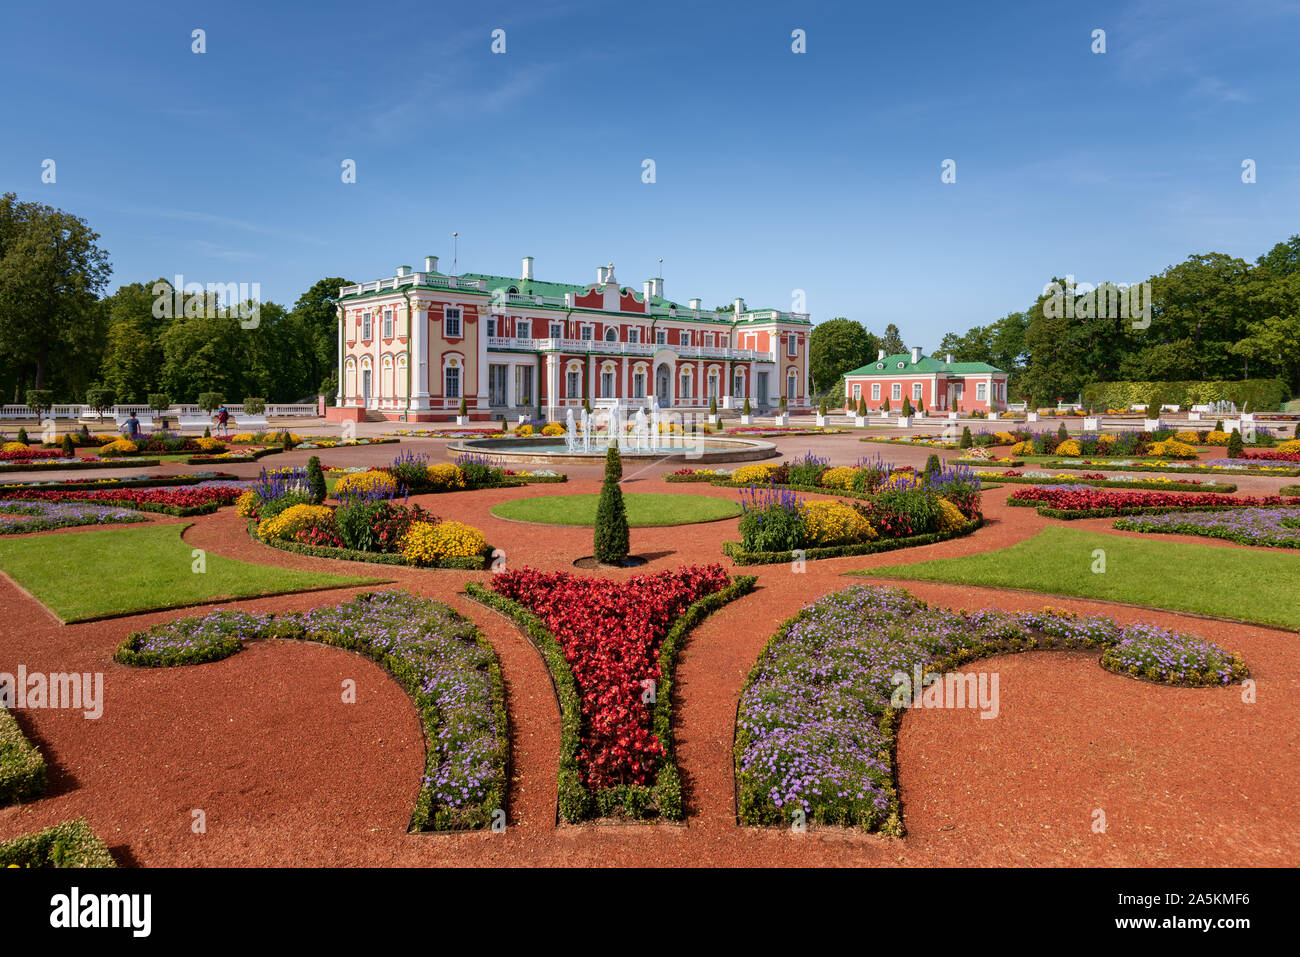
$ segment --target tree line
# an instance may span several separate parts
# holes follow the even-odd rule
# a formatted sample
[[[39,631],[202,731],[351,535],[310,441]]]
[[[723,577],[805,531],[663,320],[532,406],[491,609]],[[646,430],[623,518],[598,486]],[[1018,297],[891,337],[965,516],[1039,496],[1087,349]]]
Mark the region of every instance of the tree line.
[[[89,389],[108,389],[116,403],[144,403],[150,393],[167,393],[177,402],[193,402],[204,392],[219,393],[232,403],[253,395],[277,403],[311,400],[320,391],[331,397],[336,390],[337,334],[335,303],[339,286],[352,284],[340,277],[323,278],[303,293],[290,309],[271,301],[254,304],[256,320],[241,319],[240,303],[218,302],[208,292],[175,296],[170,280],[124,284],[110,295],[104,295],[111,271],[109,256],[86,221],[66,211],[0,194],[0,396],[20,405],[29,390],[50,390],[56,403],[83,402]]]
[[[985,362],[1010,372],[1008,397],[1042,404],[1075,400],[1090,383],[1113,381],[1196,381],[1280,378],[1292,396],[1300,392],[1300,235],[1295,235],[1258,257],[1254,264],[1219,253],[1198,254],[1126,289],[1106,282],[1093,287],[1055,276],[1025,311],[1010,313],[988,324],[942,336],[934,355],[952,354],[958,362]],[[880,341],[855,320],[839,317],[814,326],[809,361],[817,393],[843,398],[843,374],[874,360],[878,346],[892,354],[906,351],[894,325],[895,341]]]

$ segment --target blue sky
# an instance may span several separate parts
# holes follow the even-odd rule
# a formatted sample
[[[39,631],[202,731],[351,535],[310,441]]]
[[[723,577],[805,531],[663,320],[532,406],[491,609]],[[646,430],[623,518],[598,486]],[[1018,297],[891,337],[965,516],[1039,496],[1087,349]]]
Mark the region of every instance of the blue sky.
[[[1300,1],[1110,3],[792,4],[421,3],[269,5],[249,3],[8,4],[0,15],[6,46],[0,85],[7,92],[0,138],[0,188],[87,217],[113,258],[116,285],[182,273],[189,282],[260,282],[263,298],[288,303],[326,274],[369,281],[435,253],[450,272],[454,230],[459,232],[459,271],[513,273],[532,254],[538,279],[585,282],[608,260],[630,286],[663,270],[668,297],[790,308],[793,289],[804,289],[814,321],[847,314],[877,332],[896,321],[908,342],[933,349],[940,337],[1028,306],[1050,276],[1071,273],[1081,281],[1137,281],[1196,252],[1220,251],[1251,260],[1300,229],[1300,69]],[[57,183],[41,183],[43,159],[57,161]],[[191,53],[193,29],[206,30],[207,53]],[[342,160],[356,160],[357,183],[341,182]],[[1092,30],[1106,30],[1106,53],[1091,53]],[[792,53],[792,30],[806,30],[807,53]],[[1241,183],[1241,162],[1256,161],[1257,183]],[[506,53],[491,53],[491,32],[506,30]],[[956,160],[956,183],[940,182],[943,160]],[[656,183],[642,183],[643,159],[656,161]]]

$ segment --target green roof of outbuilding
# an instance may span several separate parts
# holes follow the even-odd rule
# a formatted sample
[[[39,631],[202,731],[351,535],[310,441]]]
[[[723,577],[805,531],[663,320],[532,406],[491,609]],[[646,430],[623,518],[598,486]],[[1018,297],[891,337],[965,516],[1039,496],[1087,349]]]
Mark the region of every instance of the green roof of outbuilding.
[[[913,363],[910,353],[890,355],[877,360],[845,374],[851,376],[890,376],[924,374],[1000,374],[1003,370],[982,362],[960,362],[948,363],[923,355],[918,362]]]

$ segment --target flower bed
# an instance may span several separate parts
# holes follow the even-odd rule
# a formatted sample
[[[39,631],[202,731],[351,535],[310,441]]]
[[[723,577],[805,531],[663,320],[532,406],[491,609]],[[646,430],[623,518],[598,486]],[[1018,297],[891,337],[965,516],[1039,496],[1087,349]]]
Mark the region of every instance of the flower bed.
[[[214,482],[218,484],[235,483],[242,481],[235,474],[222,472],[197,472],[181,475],[162,476],[140,475],[121,477],[40,480],[29,482],[0,483],[0,491],[34,491],[81,490],[113,488],[158,487],[192,485],[204,482]]]
[[[910,436],[863,436],[858,440],[863,442],[898,445],[902,444],[946,450],[953,450],[958,448],[958,443],[930,438],[924,435],[914,435]]]
[[[85,490],[75,489],[44,490],[38,489],[0,490],[0,500],[44,501],[56,503],[83,501],[101,505],[184,516],[210,513],[219,507],[232,504],[244,489],[234,485],[196,486],[179,487],[104,489]]]
[[[108,506],[40,501],[31,502],[11,501],[0,504],[0,535],[20,534],[69,527],[139,522],[145,520],[139,511]]]
[[[1246,545],[1285,548],[1300,548],[1300,507],[1287,508],[1252,508],[1207,512],[1177,513],[1121,519],[1114,524],[1116,529],[1153,533],[1196,535],[1223,539]]]
[[[753,589],[753,576],[730,578],[718,564],[617,580],[586,578],[562,572],[546,573],[527,568],[494,575],[488,588],[472,582],[466,587],[472,597],[513,617],[546,660],[561,708],[562,730],[559,781],[559,811],[561,819],[572,824],[592,816],[638,819],[654,816],[677,821],[684,815],[680,779],[673,759],[672,682],[678,648],[690,630],[715,609]]]
[[[86,457],[80,458],[50,458],[48,454],[42,458],[25,461],[0,463],[0,474],[7,472],[53,471],[112,468],[124,468],[124,462]],[[151,458],[132,458],[129,463],[130,467],[136,468],[158,466],[161,460]]]
[[[1066,519],[1116,516],[1160,511],[1218,509],[1267,508],[1300,505],[1300,498],[1278,496],[1246,497],[1227,499],[1213,493],[1145,492],[1115,491],[1079,485],[1059,486],[1034,486],[1013,491],[1007,498],[1007,505],[1037,507],[1040,515]]]
[[[25,463],[37,460],[64,459],[69,460],[73,457],[65,456],[60,450],[47,450],[43,448],[31,448],[19,443],[6,443],[4,447],[0,449],[0,462],[11,463]]]
[[[1041,466],[1046,469],[1066,470],[1084,467],[1101,468],[1118,471],[1148,471],[1165,472],[1173,470],[1183,474],[1267,474],[1283,476],[1300,476],[1300,468],[1290,468],[1283,465],[1270,465],[1265,462],[1244,459],[1218,460],[1211,462],[1152,461],[1118,460],[1110,462],[1086,459],[1050,461]],[[1224,462],[1233,462],[1238,464],[1228,465]]]
[[[740,426],[742,427],[724,428],[723,433],[729,435],[744,435],[756,437],[789,437],[823,435],[844,434],[851,430],[847,429],[828,427],[780,427]],[[703,430],[707,433],[711,430],[706,426]]]
[[[746,682],[739,705],[734,755],[740,824],[789,826],[799,813],[807,822],[855,827],[901,836],[903,829],[896,780],[895,753],[897,729],[905,708],[949,683],[941,674],[990,655],[1039,649],[1102,648],[1102,667],[1143,680],[1180,685],[1224,685],[1247,677],[1246,663],[1197,637],[1174,633],[1148,625],[1120,626],[1108,618],[1078,618],[1049,611],[1011,614],[991,609],[968,615],[928,606],[899,588],[857,586],[822,598],[783,624],[761,653]]]
[[[33,800],[44,792],[46,785],[46,764],[38,749],[27,740],[10,711],[16,704],[13,698],[14,689],[7,684],[0,688],[0,807],[16,803]]]
[[[490,826],[495,812],[506,808],[508,737],[502,677],[495,655],[472,623],[447,606],[400,590],[362,594],[341,605],[276,616],[217,611],[203,618],[179,619],[130,635],[114,655],[123,664],[152,667],[195,664],[234,655],[253,639],[278,638],[315,641],[356,652],[377,662],[398,680],[419,710],[427,748],[425,769],[412,818],[411,830],[481,829]]]
[[[1045,485],[1068,484],[1081,484],[1101,488],[1109,488],[1143,490],[1163,490],[1175,486],[1186,486],[1198,491],[1217,493],[1231,493],[1237,490],[1236,484],[1188,479],[1174,479],[1163,477],[1146,480],[1109,479],[1098,473],[1064,476],[1041,472],[1020,473],[1012,470],[1001,472],[976,472],[976,477],[980,479],[982,488],[986,488],[985,480],[1003,483]]]
[[[110,868],[117,867],[108,848],[94,833],[83,817],[0,843],[0,868]]]

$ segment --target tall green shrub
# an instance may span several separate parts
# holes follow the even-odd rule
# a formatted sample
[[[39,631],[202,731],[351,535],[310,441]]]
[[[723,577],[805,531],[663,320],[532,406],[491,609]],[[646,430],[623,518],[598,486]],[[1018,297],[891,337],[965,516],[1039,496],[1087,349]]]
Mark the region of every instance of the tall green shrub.
[[[606,453],[605,473],[596,516],[594,535],[594,554],[599,563],[614,565],[621,564],[627,557],[630,546],[630,537],[624,502],[619,484],[622,473],[621,457],[616,443],[612,443]]]
[[[307,480],[312,503],[318,505],[322,504],[326,496],[326,484],[319,458],[314,455],[309,458],[307,466]]]
[[[963,429],[962,435],[959,442],[959,448],[968,449],[972,447],[973,443],[973,438],[969,426],[964,426]]]
[[[1234,429],[1229,436],[1227,447],[1227,453],[1230,458],[1238,458],[1242,456],[1243,452],[1243,441],[1239,429]]]

